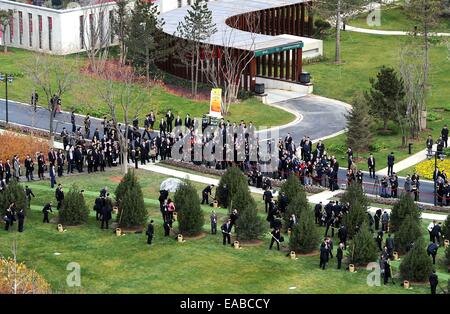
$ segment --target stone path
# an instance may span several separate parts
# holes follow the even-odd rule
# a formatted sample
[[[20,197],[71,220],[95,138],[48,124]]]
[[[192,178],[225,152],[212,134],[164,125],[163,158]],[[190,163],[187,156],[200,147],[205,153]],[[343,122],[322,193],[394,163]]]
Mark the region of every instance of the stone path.
[[[168,168],[161,166],[157,164],[148,164],[140,166],[139,168],[142,169],[173,177],[183,179],[188,178],[189,180],[206,184],[204,185],[211,184],[218,185],[219,181],[218,179],[211,178],[199,175],[187,173],[182,171]],[[343,190],[339,190],[337,191],[325,191],[312,195],[308,196],[308,201],[314,204],[319,203],[321,200],[324,205],[332,198]],[[426,219],[442,221],[446,219],[447,215],[441,214],[422,213],[422,218]],[[260,189],[250,186],[250,192],[257,194],[262,195],[264,191]],[[379,207],[370,207],[368,210],[371,212],[375,212]],[[390,214],[390,209],[383,209],[389,212]],[[274,195],[277,196],[276,192]]]

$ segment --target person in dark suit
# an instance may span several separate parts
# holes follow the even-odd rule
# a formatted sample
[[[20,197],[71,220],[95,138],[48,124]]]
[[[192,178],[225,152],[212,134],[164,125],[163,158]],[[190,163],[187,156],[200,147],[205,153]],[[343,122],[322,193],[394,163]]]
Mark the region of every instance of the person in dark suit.
[[[33,174],[34,168],[34,163],[32,159],[29,155],[27,155],[24,163],[26,170],[26,177],[28,181],[33,180],[34,180]]]
[[[323,271],[325,268],[326,264],[328,261],[328,256],[329,252],[326,245],[325,241],[321,243],[320,250],[320,262],[319,266]]]
[[[64,192],[61,184],[59,184],[58,183],[57,188],[55,191],[55,198],[57,201],[57,210],[60,210],[62,205],[62,203],[64,199]]]
[[[166,236],[170,236],[170,231],[172,228],[172,220],[169,218],[165,220],[163,224],[164,231],[164,235]]]
[[[76,131],[76,124],[75,113],[73,110],[71,113],[71,119],[72,129],[72,133],[75,133]]]
[[[44,215],[43,222],[44,223],[49,223],[49,212],[53,212],[51,206],[52,206],[52,202],[48,202],[50,203],[47,203],[44,207],[42,211]]]
[[[185,126],[187,129],[191,129],[190,128],[192,125],[192,119],[190,117],[189,113],[186,114],[185,122]]]
[[[384,283],[386,286],[387,282],[388,284],[389,278],[392,278],[391,272],[391,268],[390,264],[389,259],[386,259],[384,262]]]
[[[101,229],[107,229],[109,228],[108,223],[109,225],[109,220],[111,220],[112,216],[112,204],[111,202],[107,202],[105,198],[105,200],[104,204],[101,210]]]
[[[159,125],[160,135],[161,133],[161,135],[165,133],[167,129],[167,122],[163,119],[161,119],[161,121]]]
[[[340,241],[344,246],[344,249],[346,249],[347,240],[348,234],[347,228],[342,224],[339,229],[338,232],[338,237]]]
[[[172,132],[174,116],[171,112],[171,110],[168,110],[168,112],[166,114],[167,130],[169,133]]]
[[[174,124],[176,128],[179,127],[183,126],[182,125],[182,120],[178,114],[176,120],[175,118],[175,122]]]
[[[13,226],[13,223],[15,219],[15,214],[14,210],[15,204],[14,202],[10,204],[10,205],[6,210],[3,220],[5,221],[5,231],[8,231],[10,226]]]
[[[427,252],[428,256],[431,256],[433,261],[433,265],[435,265],[435,260],[438,250],[439,246],[435,243],[433,242],[429,244],[427,248]]]
[[[23,208],[22,208],[17,212],[18,226],[18,232],[23,232],[24,226],[25,212]]]
[[[202,194],[202,200],[201,204],[209,204],[208,197],[210,195],[212,195],[212,188],[215,186],[213,185],[209,185],[203,189]]]
[[[30,208],[31,201],[31,197],[35,197],[35,196],[31,189],[27,186],[25,186],[25,192],[27,203],[27,208]]]
[[[217,232],[217,215],[215,211],[213,209],[210,216],[211,230],[211,234],[216,234]]]
[[[271,231],[271,235],[272,235],[270,244],[269,249],[271,250],[274,243],[276,242],[277,244],[277,248],[278,252],[280,249],[280,245],[281,235],[280,230],[279,228],[275,228]]]
[[[387,159],[388,169],[388,174],[386,175],[391,176],[393,173],[393,168],[395,161],[395,157],[393,152],[392,152],[388,155]]]
[[[321,224],[322,210],[322,201],[321,201],[317,204],[316,204],[314,209],[315,215],[315,223],[317,224]]]
[[[446,149],[448,146],[448,141],[449,131],[447,125],[445,125],[441,131],[441,136],[443,143]]]
[[[8,184],[11,177],[11,167],[9,159],[6,162],[4,169],[5,169],[5,180],[6,184]]]
[[[344,243],[340,243],[337,249],[336,257],[337,259],[337,269],[341,269],[342,262],[343,256]]]
[[[56,179],[55,181],[56,174],[55,167],[53,163],[50,163],[49,168],[49,172],[51,188],[53,189],[55,184],[56,184]]]
[[[388,234],[388,238],[386,240],[386,246],[388,255],[390,259],[393,259],[393,252],[395,245],[394,240],[391,236],[391,234]]]
[[[151,245],[152,243],[154,232],[153,220],[151,220],[149,225],[148,225],[146,233],[147,237],[147,244]]]
[[[232,228],[231,219],[228,219],[227,222],[222,225],[221,228],[222,233],[223,237],[223,245],[230,244],[231,244],[231,230]]]
[[[367,162],[368,162],[368,164],[369,174],[370,178],[375,178],[376,165],[375,158],[374,159],[373,154],[370,154],[370,155]]]
[[[265,202],[265,212],[267,213],[268,211],[273,198],[273,197],[272,193],[268,187],[267,187],[263,195],[263,199]]]
[[[438,282],[438,277],[435,270],[433,270],[429,277],[429,281],[431,290],[431,294],[436,294],[436,287],[438,286],[439,280]]]

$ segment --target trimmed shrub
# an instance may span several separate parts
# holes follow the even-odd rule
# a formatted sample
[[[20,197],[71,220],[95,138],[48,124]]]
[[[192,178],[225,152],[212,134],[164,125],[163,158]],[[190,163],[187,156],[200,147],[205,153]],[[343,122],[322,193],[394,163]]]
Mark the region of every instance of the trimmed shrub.
[[[390,229],[392,233],[398,231],[403,222],[406,217],[411,216],[418,222],[420,221],[420,211],[417,205],[415,204],[413,199],[409,193],[403,193],[397,203],[393,206],[390,217]]]
[[[203,213],[200,206],[200,200],[196,190],[194,186],[188,181],[184,181],[179,187],[174,196],[174,202],[176,206],[178,215],[179,230],[182,234],[190,236],[193,235],[197,235],[201,233],[203,229],[204,222],[204,218]]]
[[[421,236],[421,230],[419,224],[413,216],[407,216],[404,220],[398,231],[395,234],[395,242],[396,250],[402,253],[407,253],[407,248],[411,242],[416,242],[417,238]]]
[[[216,195],[215,197],[218,201],[221,207],[226,208],[230,208],[232,199],[238,190],[243,189],[248,189],[248,184],[247,179],[240,169],[236,167],[229,167],[226,171],[221,178],[218,186],[216,190]]]
[[[294,196],[292,200],[290,201],[284,214],[284,219],[286,227],[288,225],[290,216],[294,213],[298,220],[301,214],[304,210],[308,211],[310,210],[309,203],[307,199],[306,193],[302,187],[300,185],[300,193]]]
[[[347,203],[350,205],[350,209],[354,205],[352,204],[357,203],[361,206],[366,209],[369,205],[370,204],[369,200],[366,196],[361,185],[357,184],[351,184],[345,191],[341,198],[341,203]]]
[[[248,187],[245,189],[241,189],[237,191],[233,198],[233,208],[237,209],[239,214],[238,218],[236,222],[236,228],[237,236],[239,240],[254,240],[260,238],[264,231],[264,224],[261,218],[258,216],[257,205],[250,193]]]
[[[348,213],[344,215],[343,220],[343,224],[347,227],[349,237],[352,238],[356,235],[361,226],[368,220],[367,207],[362,205],[358,200],[353,200]]]
[[[369,229],[368,225],[365,221],[361,227],[354,237],[349,249],[348,255],[350,258],[351,263],[358,265],[362,265],[376,260],[378,251],[372,234]]]
[[[0,209],[2,213],[7,209],[12,202],[16,202],[17,209],[22,209],[27,210],[27,205],[25,192],[23,186],[17,182],[17,180],[12,177],[5,190],[0,194],[0,203],[1,209]]]
[[[423,282],[427,280],[431,272],[433,267],[432,262],[426,251],[426,247],[423,239],[420,236],[415,243],[413,247],[405,256],[402,261],[400,265],[400,273],[402,278],[410,281]]]
[[[302,193],[302,189],[299,180],[295,175],[291,174],[286,181],[284,181],[280,188],[279,193],[278,200],[279,202],[281,198],[281,194],[283,193],[287,196],[288,200],[288,205],[298,194]],[[304,194],[304,189],[303,192]]]
[[[142,226],[147,222],[148,214],[145,207],[143,195],[141,187],[133,170],[130,170],[123,178],[121,182],[116,189],[116,199],[118,206],[118,211],[117,220],[120,227],[131,227]]]
[[[65,196],[62,205],[62,207],[59,212],[59,223],[67,225],[77,225],[85,223],[88,221],[89,211],[82,193],[81,193],[79,188],[74,184],[69,191]]]
[[[450,215],[448,215],[446,221],[445,221],[442,229],[442,233],[445,239],[446,239],[450,240]]]
[[[290,250],[300,253],[310,253],[316,249],[320,240],[320,236],[317,228],[314,222],[314,214],[310,209],[305,209],[300,212],[298,224],[293,227],[289,241],[289,246]]]

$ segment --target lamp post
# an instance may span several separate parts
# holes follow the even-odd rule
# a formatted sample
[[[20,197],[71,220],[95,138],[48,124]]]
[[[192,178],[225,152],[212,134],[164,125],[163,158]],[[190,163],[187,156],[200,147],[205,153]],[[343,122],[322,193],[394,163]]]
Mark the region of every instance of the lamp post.
[[[435,159],[433,176],[434,184],[434,206],[437,206],[437,181],[438,177],[434,178],[436,172],[437,166],[437,160],[438,156],[441,161],[443,161],[446,155],[441,151],[429,151],[429,153],[427,155],[428,159],[431,159],[431,157],[434,154]]]
[[[4,80],[5,84],[5,90],[6,108],[6,122],[8,125],[9,121],[8,98],[8,83],[10,84],[13,82],[14,76],[10,74],[2,73],[0,73],[0,81],[3,82]]]

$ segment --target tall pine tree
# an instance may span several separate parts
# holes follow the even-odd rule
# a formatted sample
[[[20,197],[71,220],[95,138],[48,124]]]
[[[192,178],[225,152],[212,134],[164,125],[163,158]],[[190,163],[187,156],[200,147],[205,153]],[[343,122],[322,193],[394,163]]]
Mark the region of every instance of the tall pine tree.
[[[250,193],[248,187],[245,189],[241,189],[237,191],[233,198],[233,208],[236,208],[238,210],[239,216],[236,222],[236,229],[237,235],[239,240],[255,240],[260,238],[264,231],[264,225],[262,219],[258,216],[257,205]]]
[[[179,230],[183,235],[187,235],[191,236],[200,234],[203,229],[204,220],[203,211],[201,210],[199,197],[195,188],[187,179],[184,183],[180,185],[174,196],[174,200],[177,210],[178,216]]]
[[[406,255],[403,259],[400,265],[400,273],[402,278],[411,281],[422,282],[427,280],[432,270],[432,262],[426,251],[426,246],[424,241],[422,237],[418,237],[413,247]]]
[[[308,208],[304,208],[300,213],[298,217],[298,223],[293,227],[289,241],[289,246],[290,250],[300,253],[309,253],[316,249],[318,244],[320,240],[320,236],[318,230],[314,221],[314,212]]]
[[[287,226],[289,222],[289,219],[293,213],[294,213],[298,220],[300,216],[303,211],[309,211],[310,209],[309,203],[305,192],[303,187],[301,185],[300,187],[300,192],[296,195],[292,197],[294,198],[290,201],[284,214],[285,225]]]
[[[348,131],[347,134],[347,145],[355,151],[368,151],[372,142],[372,131],[371,133],[372,118],[369,114],[369,109],[365,100],[360,94],[352,100],[352,108],[348,114],[346,114],[347,126]]]
[[[393,68],[383,66],[377,74],[376,80],[372,78],[370,80],[371,88],[365,96],[370,108],[370,113],[379,118],[383,121],[383,129],[387,131],[387,124],[389,120],[396,120],[396,102],[400,102],[404,98],[405,94],[403,83]]]
[[[119,185],[117,186],[115,195],[119,210],[118,213],[117,218],[120,227],[131,227],[142,226],[147,222],[148,214],[145,207],[143,195],[141,187],[137,179],[137,177],[134,171],[129,171],[124,177]]]
[[[59,222],[66,225],[77,225],[88,222],[89,211],[85,201],[84,197],[79,188],[74,184],[69,191],[65,196],[63,201],[61,210],[59,212]]]
[[[157,70],[157,63],[165,61],[168,55],[173,52],[171,47],[171,43],[161,30],[165,23],[160,16],[156,2],[144,0],[136,0],[134,4],[128,26],[128,33],[126,38],[127,54],[127,58],[136,69],[138,73],[145,74],[148,84],[151,74],[155,74]]]
[[[216,192],[216,198],[219,202],[220,206],[224,208],[226,207],[230,208],[234,196],[239,190],[244,189],[248,189],[247,179],[240,169],[234,166],[227,169],[225,173],[221,177]]]
[[[11,179],[8,184],[4,191],[0,193],[0,200],[1,212],[5,211],[11,203],[15,202],[17,209],[22,209],[27,210],[27,205],[25,192],[23,186],[15,179]]]
[[[409,193],[403,193],[400,198],[393,207],[391,212],[390,219],[390,228],[391,232],[395,232],[399,230],[399,229],[406,217],[412,216],[417,223],[420,221],[420,211],[417,205]]]
[[[377,257],[377,251],[376,244],[374,240],[373,236],[369,229],[367,222],[364,222],[354,237],[349,247],[348,255],[350,259],[353,264],[362,265],[371,262],[375,261]]]
[[[401,253],[406,253],[410,243],[415,242],[417,238],[421,236],[421,232],[420,225],[416,218],[416,217],[409,215],[402,221],[402,223],[399,228],[398,232],[395,233],[395,249]]]

